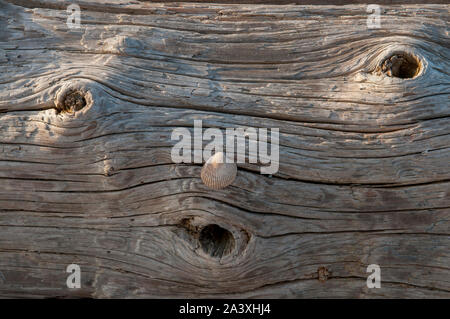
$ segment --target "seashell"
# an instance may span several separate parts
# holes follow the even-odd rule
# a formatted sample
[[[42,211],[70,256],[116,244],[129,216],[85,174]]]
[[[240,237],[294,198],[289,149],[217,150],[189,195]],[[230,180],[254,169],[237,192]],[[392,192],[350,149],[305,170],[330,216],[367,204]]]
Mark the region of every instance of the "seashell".
[[[237,166],[235,163],[231,163],[225,162],[226,157],[223,152],[218,152],[207,160],[203,167],[201,171],[201,178],[204,184],[208,187],[214,189],[222,189],[226,187],[232,183],[236,177],[237,173]]]

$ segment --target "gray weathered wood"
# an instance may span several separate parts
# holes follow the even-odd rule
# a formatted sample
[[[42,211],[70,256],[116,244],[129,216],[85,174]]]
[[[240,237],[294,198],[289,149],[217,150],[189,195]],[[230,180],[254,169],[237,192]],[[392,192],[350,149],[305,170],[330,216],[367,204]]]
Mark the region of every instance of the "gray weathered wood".
[[[66,25],[68,1],[0,1],[0,297],[346,297],[359,298],[450,297],[449,244],[450,197],[449,74],[448,5],[383,6],[381,29],[366,29],[366,6],[296,6],[140,3],[136,1],[80,1],[82,29],[70,30]],[[239,164],[238,176],[231,186],[215,192],[202,185],[199,164],[174,164],[170,157],[172,130],[177,127],[192,127],[195,119],[202,119],[204,127],[275,127],[280,129],[280,171],[271,177],[260,175],[258,164]],[[423,63],[420,75],[412,79],[393,78],[376,70],[388,55],[396,51],[416,54]],[[232,252],[218,259],[201,250],[199,232],[207,224],[216,224],[232,233],[235,243]],[[54,102],[70,89],[85,90],[88,105],[75,113],[60,111]],[[82,266],[82,289],[67,289],[65,268],[73,262]],[[382,289],[366,288],[366,266],[379,263],[382,270]],[[329,270],[328,278],[318,280],[321,266]]]

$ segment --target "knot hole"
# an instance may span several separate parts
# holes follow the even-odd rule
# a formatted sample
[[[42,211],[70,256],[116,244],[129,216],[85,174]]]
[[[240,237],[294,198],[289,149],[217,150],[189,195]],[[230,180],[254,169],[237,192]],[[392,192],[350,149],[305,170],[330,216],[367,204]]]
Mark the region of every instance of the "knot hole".
[[[67,93],[64,97],[62,102],[61,107],[58,111],[65,111],[63,112],[73,113],[78,111],[85,107],[87,103],[83,92],[76,90],[75,91],[71,91]]]
[[[203,251],[213,257],[219,258],[226,255],[230,254],[233,250],[235,246],[235,240],[231,232],[215,224],[211,224],[202,228],[199,235],[199,241]]]
[[[420,73],[421,69],[421,63],[419,59],[411,54],[407,53],[396,53],[385,59],[381,65],[381,71],[388,76],[392,77],[403,78],[414,78]]]

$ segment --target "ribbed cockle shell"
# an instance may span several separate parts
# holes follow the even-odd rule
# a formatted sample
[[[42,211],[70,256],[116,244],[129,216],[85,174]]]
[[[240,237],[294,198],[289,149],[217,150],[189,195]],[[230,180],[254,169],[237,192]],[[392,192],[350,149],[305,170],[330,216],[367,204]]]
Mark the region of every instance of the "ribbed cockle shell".
[[[237,173],[237,165],[233,163],[226,162],[225,158],[226,158],[223,152],[218,152],[210,157],[204,165],[201,171],[201,178],[204,184],[208,187],[214,189],[221,189],[226,187],[232,183],[236,177]]]

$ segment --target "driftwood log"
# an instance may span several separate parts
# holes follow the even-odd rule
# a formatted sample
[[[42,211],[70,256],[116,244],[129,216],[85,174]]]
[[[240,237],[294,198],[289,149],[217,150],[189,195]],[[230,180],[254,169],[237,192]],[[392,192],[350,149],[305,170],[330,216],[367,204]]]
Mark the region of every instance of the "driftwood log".
[[[0,0],[0,297],[253,297],[450,298],[450,208],[449,5],[382,5],[381,28],[368,30],[366,5],[333,6],[179,3],[154,3],[134,1],[81,1],[81,29],[69,29],[66,23],[70,1],[44,0]],[[171,159],[171,132],[179,126],[192,130],[193,120],[202,120],[204,128],[251,127],[280,129],[280,168],[273,176],[261,175],[257,164],[239,164],[237,177],[231,185],[218,191],[207,188],[200,179],[201,164],[175,164]],[[68,264],[78,264],[81,269],[81,289],[71,289],[66,286]],[[372,263],[381,266],[381,288],[368,289],[366,267]]]

